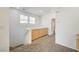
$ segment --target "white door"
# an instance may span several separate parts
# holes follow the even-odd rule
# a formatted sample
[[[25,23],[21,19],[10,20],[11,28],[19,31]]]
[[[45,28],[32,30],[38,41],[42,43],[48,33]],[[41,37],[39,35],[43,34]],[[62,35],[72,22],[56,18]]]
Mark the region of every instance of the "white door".
[[[0,52],[5,51],[9,51],[9,8],[4,8],[0,7]]]

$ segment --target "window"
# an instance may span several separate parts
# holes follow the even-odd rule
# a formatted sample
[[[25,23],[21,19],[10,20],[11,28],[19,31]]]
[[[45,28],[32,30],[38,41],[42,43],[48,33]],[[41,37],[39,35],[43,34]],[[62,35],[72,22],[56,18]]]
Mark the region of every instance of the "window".
[[[33,17],[29,17],[29,23],[31,24],[35,24],[35,18]]]
[[[35,24],[35,17],[28,16],[22,15],[20,15],[20,23],[32,24]]]
[[[20,15],[20,23],[28,23],[28,16]]]

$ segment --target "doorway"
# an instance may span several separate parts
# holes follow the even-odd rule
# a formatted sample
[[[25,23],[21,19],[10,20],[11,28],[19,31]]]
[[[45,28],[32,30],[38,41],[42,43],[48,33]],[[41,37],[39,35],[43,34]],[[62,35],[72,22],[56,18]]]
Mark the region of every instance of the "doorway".
[[[55,30],[55,25],[56,27],[55,20],[57,19],[53,18],[51,20],[51,31],[53,36],[55,37],[55,33],[56,35]]]

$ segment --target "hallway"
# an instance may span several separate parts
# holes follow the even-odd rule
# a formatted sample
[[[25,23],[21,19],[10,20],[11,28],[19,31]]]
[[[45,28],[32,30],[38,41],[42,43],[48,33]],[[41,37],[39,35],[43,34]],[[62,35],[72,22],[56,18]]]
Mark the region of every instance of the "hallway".
[[[41,38],[40,38],[34,41],[33,42],[31,45],[23,46],[18,47],[10,51],[13,52],[76,52],[76,50],[71,49],[57,44],[55,44],[55,40],[53,36],[46,36]]]

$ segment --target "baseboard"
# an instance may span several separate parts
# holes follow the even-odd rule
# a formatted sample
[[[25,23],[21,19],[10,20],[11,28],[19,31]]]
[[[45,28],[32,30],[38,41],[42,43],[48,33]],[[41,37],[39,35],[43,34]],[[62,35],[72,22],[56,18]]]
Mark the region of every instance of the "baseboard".
[[[74,48],[69,47],[56,43],[57,44],[62,46],[65,47],[75,50],[77,52],[79,51],[76,49],[72,49]]]
[[[10,47],[9,50],[12,50],[21,46],[23,46],[23,44],[19,44],[21,45],[18,45],[14,47]]]

